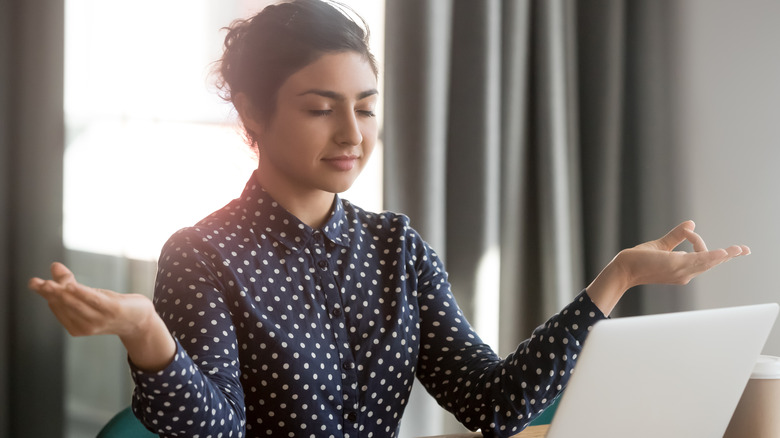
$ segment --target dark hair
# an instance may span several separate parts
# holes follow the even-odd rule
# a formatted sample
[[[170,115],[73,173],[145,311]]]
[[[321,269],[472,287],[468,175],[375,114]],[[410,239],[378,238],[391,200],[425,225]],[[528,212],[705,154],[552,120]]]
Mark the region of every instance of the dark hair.
[[[217,62],[217,86],[223,99],[232,102],[238,93],[244,93],[259,112],[259,116],[265,121],[270,120],[274,114],[278,89],[291,75],[313,62],[326,53],[353,51],[367,58],[376,76],[378,72],[375,59],[368,48],[369,31],[366,22],[350,8],[339,3],[323,0],[292,0],[268,6],[251,18],[233,22],[227,29],[229,34],[225,37],[223,57]],[[247,130],[246,134],[251,145],[258,145],[255,135]],[[362,26],[350,17],[350,13],[359,19]]]

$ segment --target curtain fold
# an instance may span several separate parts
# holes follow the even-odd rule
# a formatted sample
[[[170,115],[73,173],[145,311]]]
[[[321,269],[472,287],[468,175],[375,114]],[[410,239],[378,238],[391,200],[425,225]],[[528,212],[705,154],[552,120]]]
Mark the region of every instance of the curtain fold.
[[[536,203],[535,196],[537,184],[532,164],[534,160],[527,143],[531,121],[526,117],[530,92],[528,81],[516,79],[529,77],[532,57],[530,28],[532,12],[530,0],[505,2],[502,14],[502,75],[501,82],[502,94],[501,139],[501,182],[500,217],[501,237],[499,269],[499,305],[498,318],[500,322],[499,351],[506,352],[514,349],[536,317],[536,313],[541,306],[541,297],[535,294],[516,293],[515,284],[539,284],[537,260],[533,252],[539,245],[532,221],[526,219],[526,212]]]
[[[480,288],[480,279],[495,277],[499,271],[493,266],[491,252],[498,249],[498,199],[500,188],[500,125],[501,103],[500,95],[501,73],[500,40],[501,5],[498,1],[454,2],[453,26],[452,57],[450,67],[451,75],[449,93],[446,170],[446,247],[444,258],[448,266],[453,292],[465,314],[478,318],[481,301],[474,299],[473,291]]]
[[[483,338],[502,354],[510,353],[537,326],[574,297],[620,249],[660,235],[679,221],[675,216],[681,194],[669,190],[674,179],[671,109],[665,96],[670,88],[668,22],[671,9],[668,2],[611,0],[488,0],[476,2],[465,0],[395,0],[387,3],[385,90],[385,207],[410,215],[412,223],[444,258],[457,301]],[[448,413],[437,426],[432,399],[419,396],[419,384],[402,424],[402,437],[457,431]],[[617,313],[640,313],[660,302],[640,292],[621,303]],[[672,298],[665,306],[680,304]]]
[[[658,237],[680,222],[692,218],[680,216],[688,202],[683,159],[685,145],[679,143],[675,129],[676,107],[673,103],[678,83],[675,78],[672,60],[677,58],[676,50],[677,30],[682,28],[674,22],[679,15],[680,1],[625,1],[625,57],[624,61],[625,79],[623,106],[624,119],[622,137],[624,175],[621,181],[629,181],[622,193],[622,247]],[[666,312],[690,308],[691,299],[684,286],[666,285],[641,286],[636,293],[627,294],[628,300],[619,311],[624,315]]]
[[[63,434],[63,332],[43,301],[26,288],[27,279],[34,275],[45,275],[52,260],[62,257],[62,164],[63,142],[63,67],[64,3],[57,0],[33,0],[25,1],[1,0],[0,5],[0,150],[0,206],[4,212],[0,225],[0,309],[0,366],[0,436],[24,436],[57,437]]]
[[[383,125],[383,140],[387,143],[408,145],[409,154],[385,154],[384,160],[388,169],[406,169],[402,178],[385,173],[385,204],[397,206],[417,219],[416,228],[441,251],[445,250],[444,228],[440,226],[445,220],[444,212],[446,188],[447,110],[449,102],[450,51],[441,48],[451,46],[452,6],[450,0],[400,0],[386,3],[385,33],[394,43],[386,45],[386,70],[394,73],[384,75],[386,93]]]
[[[579,161],[577,135],[576,102],[576,66],[573,46],[576,28],[572,20],[575,3],[564,0],[535,2],[533,31],[534,43],[533,49],[531,87],[532,92],[530,112],[533,120],[531,146],[535,152],[535,165],[537,169],[537,205],[526,213],[526,217],[536,215],[537,225],[540,236],[539,256],[542,261],[540,289],[543,297],[541,311],[546,315],[550,315],[571,299],[583,283],[581,269],[581,242],[579,226],[580,208],[579,191],[575,190],[579,183]]]
[[[10,428],[9,414],[10,406],[10,332],[11,328],[9,307],[10,301],[10,226],[11,222],[6,214],[1,214],[0,219],[0,279],[6,287],[0,288],[0,352],[0,436],[7,436]],[[10,0],[0,0],[0,206],[5,212],[10,204],[10,186],[12,180],[10,176],[10,121],[7,115],[10,108],[10,90],[8,86],[11,74],[10,67],[10,55],[11,47],[10,43],[11,31]]]
[[[625,48],[625,8],[623,0],[605,0],[600,3],[601,7],[582,7],[578,9],[579,45],[580,51],[589,55],[577,65],[580,83],[579,94],[580,143],[583,173],[589,181],[589,185],[583,185],[582,195],[583,203],[589,207],[583,210],[583,225],[593,240],[602,244],[590,247],[585,259],[586,270],[591,276],[614,256],[613,250],[621,246],[620,235],[614,231],[620,229],[621,207],[622,152],[624,83],[626,79],[624,73],[623,52]],[[597,111],[589,110],[597,105],[601,109]]]

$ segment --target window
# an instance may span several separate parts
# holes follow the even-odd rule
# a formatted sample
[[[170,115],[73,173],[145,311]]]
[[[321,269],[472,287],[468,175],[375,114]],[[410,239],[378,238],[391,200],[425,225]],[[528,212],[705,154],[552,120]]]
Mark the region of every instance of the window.
[[[241,134],[232,106],[219,98],[209,73],[211,64],[220,57],[224,32],[220,30],[234,19],[253,14],[269,1],[132,1],[71,0],[66,3],[66,84],[65,106],[67,139],[65,160],[64,239],[68,249],[154,261],[163,243],[177,229],[190,225],[239,195],[256,162]],[[381,143],[364,172],[345,197],[368,210],[381,210]],[[372,34],[372,47],[381,65],[383,1],[352,0],[348,3],[370,23]]]

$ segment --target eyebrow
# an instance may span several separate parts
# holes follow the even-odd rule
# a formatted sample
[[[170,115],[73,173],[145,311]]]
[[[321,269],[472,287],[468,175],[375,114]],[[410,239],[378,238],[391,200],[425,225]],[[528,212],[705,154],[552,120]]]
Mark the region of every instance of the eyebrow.
[[[346,100],[346,96],[342,94],[333,91],[318,89],[311,89],[298,94],[298,96],[304,96],[302,95],[312,94],[335,100],[340,101]],[[366,98],[370,96],[378,94],[378,89],[370,89],[357,94],[357,100],[361,100]]]

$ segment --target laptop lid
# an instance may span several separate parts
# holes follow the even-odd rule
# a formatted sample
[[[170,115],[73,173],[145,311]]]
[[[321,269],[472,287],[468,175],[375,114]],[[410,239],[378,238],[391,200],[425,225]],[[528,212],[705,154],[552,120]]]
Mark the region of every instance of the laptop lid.
[[[777,316],[779,305],[774,303],[758,305],[611,319],[596,323],[586,340],[570,381],[563,395],[546,438],[596,437],[601,438],[655,438],[659,437],[710,438],[722,436]]]

